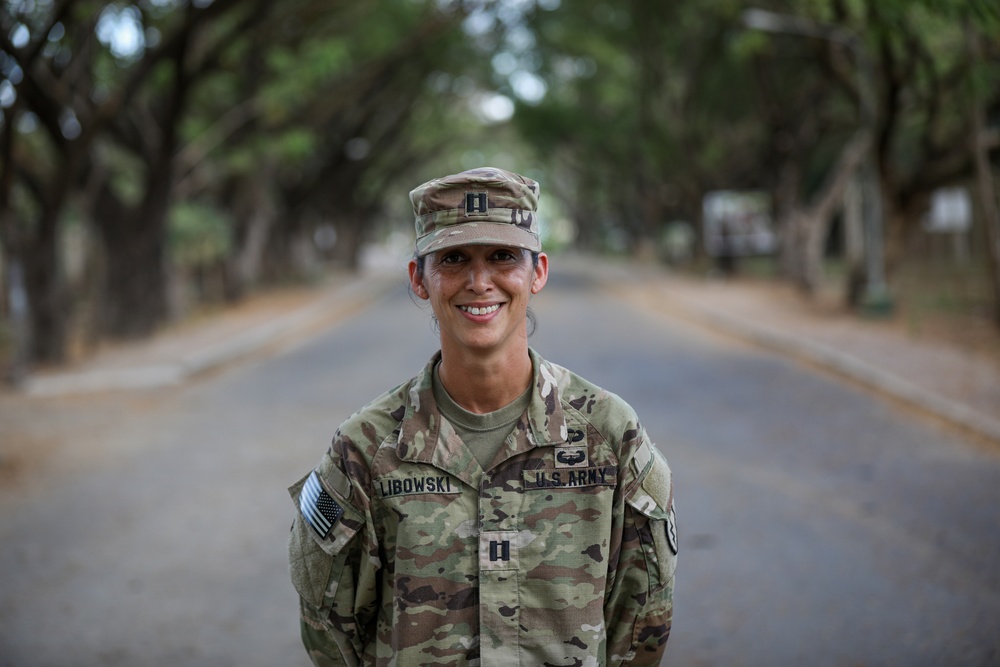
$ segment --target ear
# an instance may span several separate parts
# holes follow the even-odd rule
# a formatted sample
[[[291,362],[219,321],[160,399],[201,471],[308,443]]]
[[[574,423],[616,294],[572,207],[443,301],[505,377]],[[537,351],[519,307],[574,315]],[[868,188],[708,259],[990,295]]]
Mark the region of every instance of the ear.
[[[534,274],[531,285],[531,293],[536,294],[541,291],[547,282],[548,266],[547,255],[544,253],[539,253],[538,261],[534,267]]]
[[[408,264],[408,270],[410,286],[414,294],[418,297],[424,300],[429,299],[429,294],[424,286],[421,278],[418,274],[417,266],[417,262],[415,259],[411,259]]]

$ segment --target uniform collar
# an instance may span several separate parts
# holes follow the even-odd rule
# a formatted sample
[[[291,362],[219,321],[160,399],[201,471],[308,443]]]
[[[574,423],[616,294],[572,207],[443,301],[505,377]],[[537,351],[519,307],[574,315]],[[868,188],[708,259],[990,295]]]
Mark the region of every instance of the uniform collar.
[[[536,446],[551,445],[567,441],[567,429],[563,407],[561,391],[557,379],[557,369],[539,356],[532,348],[528,349],[535,375],[534,380],[535,387],[532,400],[527,410],[531,436]]]
[[[473,483],[483,472],[474,456],[462,442],[442,415],[434,399],[432,380],[434,367],[441,359],[440,350],[431,359],[421,372],[410,384],[398,441],[397,454],[403,460],[431,464],[456,476],[468,483]],[[539,446],[552,445],[566,440],[567,429],[555,368],[529,348],[534,374],[534,388],[531,402],[519,421],[501,454],[508,457]]]

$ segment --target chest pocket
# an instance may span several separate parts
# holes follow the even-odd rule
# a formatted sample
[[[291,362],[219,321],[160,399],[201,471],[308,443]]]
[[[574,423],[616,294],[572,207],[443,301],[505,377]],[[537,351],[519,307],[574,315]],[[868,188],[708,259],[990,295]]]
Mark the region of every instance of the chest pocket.
[[[288,489],[298,511],[292,526],[288,545],[290,574],[294,587],[301,597],[317,609],[325,607],[325,600],[332,598],[333,586],[339,581],[345,567],[348,554],[346,548],[363,524],[363,516],[351,506],[348,500],[351,488],[349,481],[335,466],[327,474],[327,484],[315,470]]]
[[[676,523],[673,505],[673,489],[671,472],[666,460],[654,447],[644,442],[632,463],[640,472],[642,481],[639,486],[626,501],[638,514],[636,524],[642,543],[650,580],[650,590],[656,590],[670,584],[676,568],[678,549]]]

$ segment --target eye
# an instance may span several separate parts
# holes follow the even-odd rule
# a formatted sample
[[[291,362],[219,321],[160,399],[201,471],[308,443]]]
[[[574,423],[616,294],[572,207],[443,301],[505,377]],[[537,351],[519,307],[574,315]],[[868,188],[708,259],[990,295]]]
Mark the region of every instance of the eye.
[[[443,265],[456,264],[464,261],[465,257],[463,253],[456,251],[444,251],[439,258],[439,263]]]
[[[492,256],[495,261],[506,262],[517,262],[520,258],[520,252],[509,249],[501,249],[494,252]]]

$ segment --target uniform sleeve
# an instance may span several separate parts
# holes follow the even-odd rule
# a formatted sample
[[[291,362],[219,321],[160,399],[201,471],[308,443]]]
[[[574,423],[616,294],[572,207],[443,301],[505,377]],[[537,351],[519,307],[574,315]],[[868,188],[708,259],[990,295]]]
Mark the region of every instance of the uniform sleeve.
[[[320,667],[360,665],[367,645],[373,640],[377,605],[379,561],[369,503],[359,485],[354,485],[331,456],[327,455],[316,469],[289,489],[296,508],[289,541],[289,563],[291,578],[300,599],[302,641],[313,663]]]
[[[608,665],[654,666],[660,663],[670,631],[672,619],[672,600],[678,549],[673,504],[673,488],[671,472],[666,460],[639,427],[629,458],[623,462],[629,468],[621,505],[621,546],[610,593],[606,599],[605,615],[608,627]]]

